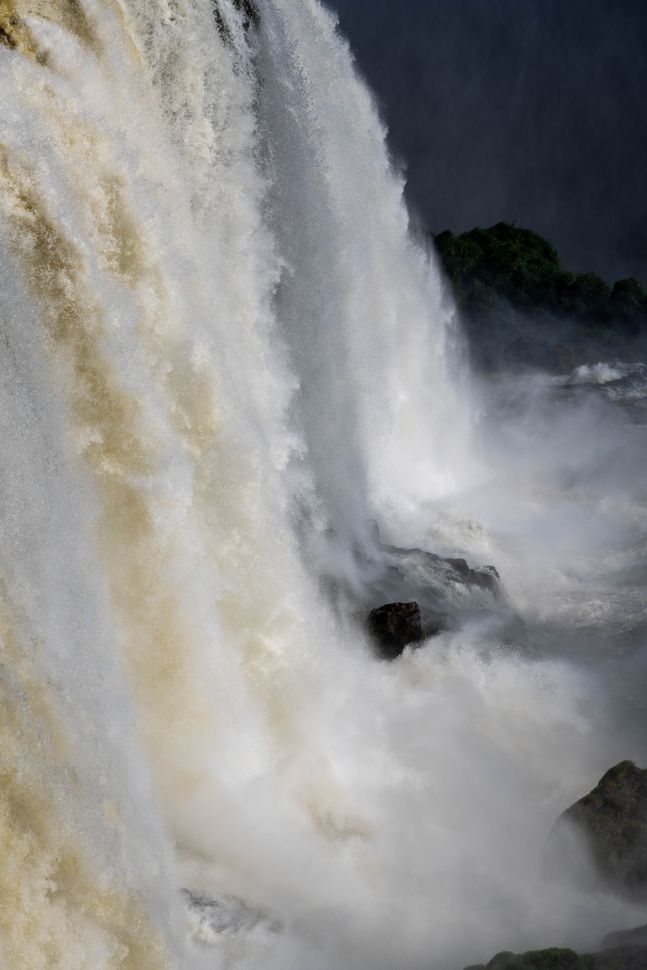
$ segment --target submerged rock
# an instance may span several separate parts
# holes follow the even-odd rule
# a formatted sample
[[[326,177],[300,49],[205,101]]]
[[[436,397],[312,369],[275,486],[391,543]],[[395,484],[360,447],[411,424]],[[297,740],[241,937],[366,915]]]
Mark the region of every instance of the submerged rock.
[[[558,820],[549,840],[549,858],[559,858],[568,842],[571,827],[583,836],[596,871],[609,887],[619,894],[639,899],[647,899],[647,770],[638,768],[632,761],[623,761],[607,771],[594,789],[564,812]]]
[[[368,618],[368,625],[369,631],[381,655],[386,659],[394,659],[400,655],[408,644],[420,642],[425,636],[422,628],[420,608],[417,602],[397,602],[383,605],[370,611]]]

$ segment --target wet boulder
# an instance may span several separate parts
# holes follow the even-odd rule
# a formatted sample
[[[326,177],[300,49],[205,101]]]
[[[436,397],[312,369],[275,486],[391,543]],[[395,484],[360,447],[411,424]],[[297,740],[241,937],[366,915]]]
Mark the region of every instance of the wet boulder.
[[[394,659],[401,655],[407,645],[418,643],[425,637],[422,626],[420,607],[416,601],[388,603],[376,608],[372,609],[368,615],[368,630],[375,644],[379,655],[385,659]]]
[[[551,834],[548,845],[549,860],[568,855],[568,843],[573,833],[583,840],[596,873],[610,889],[620,895],[639,900],[647,899],[647,770],[639,768],[631,761],[623,761],[607,771],[593,790],[565,811],[558,820]]]

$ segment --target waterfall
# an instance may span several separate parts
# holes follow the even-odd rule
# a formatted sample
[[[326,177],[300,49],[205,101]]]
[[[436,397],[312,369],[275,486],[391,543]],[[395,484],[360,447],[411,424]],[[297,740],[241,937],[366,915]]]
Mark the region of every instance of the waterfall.
[[[406,508],[458,487],[469,428],[469,412],[461,379],[451,304],[443,292],[437,267],[410,237],[402,183],[389,162],[383,129],[368,90],[358,81],[346,43],[336,34],[334,20],[320,4],[273,3],[264,6],[259,63],[259,103],[271,178],[270,199],[271,223],[285,264],[278,288],[277,313],[299,383],[294,405],[306,439],[317,486],[333,526],[347,536],[370,519],[381,520],[399,504]]]
[[[573,764],[584,727],[570,700],[585,690],[575,674],[550,661],[533,668],[508,657],[493,665],[478,655],[471,640],[448,637],[431,662],[422,652],[393,667],[376,663],[355,614],[332,603],[323,576],[349,577],[356,553],[379,558],[374,529],[391,541],[416,532],[428,503],[466,488],[478,473],[471,448],[472,414],[456,321],[434,261],[409,231],[402,181],[388,158],[383,125],[331,14],[315,0],[264,0],[257,5],[224,0],[8,0],[0,4],[0,352],[2,356],[0,504],[0,836],[0,963],[11,970],[250,966],[310,968],[444,965],[509,934],[512,941],[566,918],[564,900],[536,903],[533,883],[522,889],[535,843],[532,802],[549,792],[560,767],[537,767],[532,755],[548,747],[560,765]],[[278,922],[210,947],[190,941],[181,889],[241,898],[272,912]],[[502,824],[519,855],[488,833]],[[510,717],[521,748],[508,744]]]

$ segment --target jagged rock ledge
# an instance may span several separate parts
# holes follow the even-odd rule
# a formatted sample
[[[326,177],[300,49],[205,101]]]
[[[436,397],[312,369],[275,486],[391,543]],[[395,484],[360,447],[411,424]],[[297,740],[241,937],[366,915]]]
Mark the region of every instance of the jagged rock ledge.
[[[563,878],[571,878],[585,890],[603,887],[609,892],[636,901],[647,900],[647,772],[626,759],[606,772],[593,790],[575,803],[560,816],[551,833],[547,847],[547,862],[549,871]],[[518,954],[505,951],[498,954],[487,963],[471,965],[464,970],[647,970],[647,923],[634,929],[610,933],[602,940],[598,953],[578,954],[569,949],[550,948]],[[573,849],[581,850],[581,841],[573,839],[574,832],[583,837],[587,856],[586,860],[574,858]],[[583,879],[593,874],[597,882],[588,886]]]
[[[379,658],[393,660],[400,656],[407,646],[415,647],[441,632],[459,625],[461,619],[475,612],[493,610],[500,607],[500,578],[495,566],[472,566],[463,558],[447,558],[419,549],[401,549],[380,544],[381,558],[368,592],[379,605],[372,605],[365,615],[367,629]],[[390,593],[392,598],[387,602],[380,602],[378,596],[388,597]]]
[[[573,830],[583,836],[587,856],[584,862],[591,862],[595,873],[607,890],[636,902],[647,901],[647,770],[639,768],[631,761],[626,760],[609,769],[600,780],[594,789],[566,810],[558,820],[551,833],[547,848],[547,865],[554,870],[564,858],[571,865],[575,881],[586,879],[586,867],[578,864],[578,844],[572,840]]]

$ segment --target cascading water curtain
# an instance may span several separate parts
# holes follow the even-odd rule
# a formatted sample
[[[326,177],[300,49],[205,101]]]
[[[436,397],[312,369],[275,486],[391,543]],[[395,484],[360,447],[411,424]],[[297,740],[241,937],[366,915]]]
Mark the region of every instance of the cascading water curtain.
[[[0,0],[0,690],[0,964],[14,970],[156,970],[163,967],[378,968],[440,966],[533,926],[533,906],[545,921],[562,919],[563,899],[542,909],[526,866],[534,829],[532,792],[546,791],[555,774],[533,755],[545,737],[569,761],[581,726],[562,700],[577,687],[562,670],[479,661],[468,643],[446,637],[432,657],[422,651],[391,667],[375,662],[355,614],[332,609],[314,552],[334,535],[340,576],[373,535],[422,528],[425,505],[472,480],[471,419],[453,314],[433,262],[410,238],[400,179],[392,172],[378,115],[329,12],[313,0]],[[272,916],[188,932],[182,887],[202,899]],[[499,875],[502,824],[518,852]],[[509,718],[526,747],[509,746]],[[482,779],[493,770],[502,783],[493,791]]]

